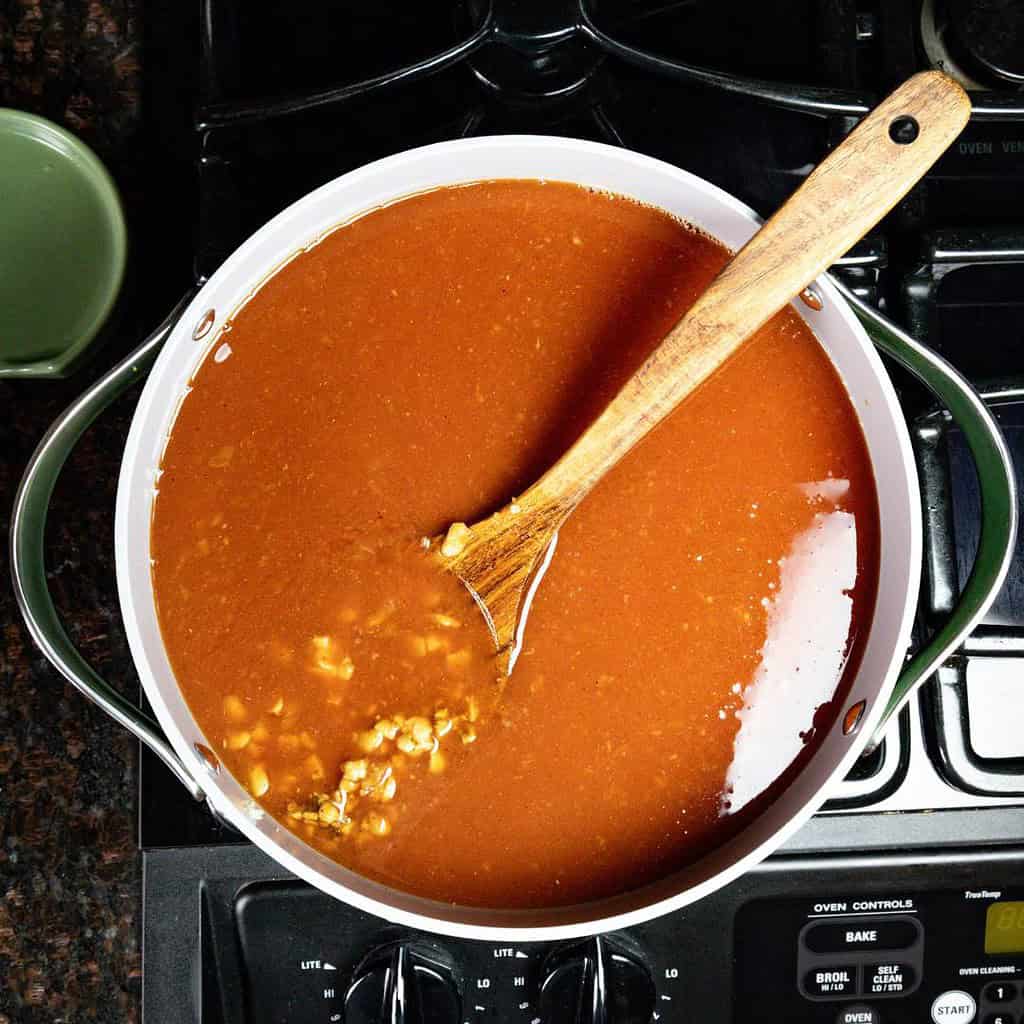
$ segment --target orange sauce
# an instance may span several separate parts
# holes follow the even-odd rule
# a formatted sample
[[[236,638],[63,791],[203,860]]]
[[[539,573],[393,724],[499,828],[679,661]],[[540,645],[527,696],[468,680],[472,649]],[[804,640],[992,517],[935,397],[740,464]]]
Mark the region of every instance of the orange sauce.
[[[579,434],[712,279],[728,256],[723,246],[657,210],[566,184],[498,180],[411,197],[342,227],[277,272],[237,314],[199,369],[169,439],[153,522],[154,577],[162,632],[179,684],[210,745],[267,810],[329,856],[398,888],[452,902],[501,907],[569,904],[620,892],[667,874],[723,840],[759,810],[834,719],[873,606],[877,572],[877,505],[869,458],[854,410],[835,370],[802,320],[788,308],[612,472],[569,519],[532,608],[522,654],[510,679],[498,682],[485,632],[461,589],[432,569],[416,544],[456,520],[473,522],[527,487]]]

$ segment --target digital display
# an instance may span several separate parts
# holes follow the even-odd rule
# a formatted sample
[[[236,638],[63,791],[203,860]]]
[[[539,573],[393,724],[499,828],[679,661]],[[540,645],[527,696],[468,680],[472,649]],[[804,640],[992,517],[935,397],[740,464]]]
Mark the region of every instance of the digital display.
[[[984,950],[986,954],[1024,953],[1024,901],[1004,901],[994,903],[987,907]]]

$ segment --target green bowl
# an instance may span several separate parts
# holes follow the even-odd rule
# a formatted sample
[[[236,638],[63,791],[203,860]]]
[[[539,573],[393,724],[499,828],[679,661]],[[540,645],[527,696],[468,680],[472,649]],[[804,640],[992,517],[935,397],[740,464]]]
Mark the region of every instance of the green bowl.
[[[0,377],[63,377],[97,334],[114,306],[124,275],[127,247],[125,222],[116,187],[101,162],[89,148],[68,132],[41,117],[0,107]]]

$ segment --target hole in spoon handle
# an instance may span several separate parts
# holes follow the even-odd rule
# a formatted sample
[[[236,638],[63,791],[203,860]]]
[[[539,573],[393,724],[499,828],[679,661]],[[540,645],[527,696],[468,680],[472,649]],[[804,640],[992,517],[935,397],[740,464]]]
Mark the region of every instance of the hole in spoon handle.
[[[907,115],[902,115],[894,119],[889,126],[889,135],[892,141],[900,145],[907,145],[913,143],[918,137],[920,133],[920,126],[914,117]]]

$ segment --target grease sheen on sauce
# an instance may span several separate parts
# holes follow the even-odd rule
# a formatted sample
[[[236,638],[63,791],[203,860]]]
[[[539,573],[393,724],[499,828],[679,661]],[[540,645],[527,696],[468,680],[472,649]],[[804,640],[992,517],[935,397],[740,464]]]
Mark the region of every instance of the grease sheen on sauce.
[[[473,522],[527,486],[569,445],[705,287],[728,257],[724,247],[656,210],[566,184],[500,180],[419,195],[365,215],[284,266],[242,309],[199,369],[168,442],[153,523],[154,577],[162,632],[179,684],[210,744],[243,782],[251,767],[252,751],[226,749],[225,695],[237,695],[252,724],[280,695],[331,779],[357,751],[353,736],[380,715],[403,709],[424,714],[466,688],[443,672],[405,671],[401,657],[348,634],[338,615],[350,605],[365,616],[402,574],[355,549],[438,534],[453,520]],[[286,806],[324,785],[304,776],[305,757],[264,742],[259,754],[271,784],[260,803],[323,852],[376,879],[440,900],[499,907],[569,904],[620,892],[665,875],[721,841],[759,811],[834,719],[874,601],[877,567],[877,501],[865,444],[845,389],[811,332],[789,308],[605,478],[569,520],[531,611],[523,654],[472,745],[458,744],[437,776],[420,761],[401,779],[391,834],[359,842],[287,819]],[[309,639],[326,631],[339,636],[356,663],[351,680],[327,685],[307,668]]]

